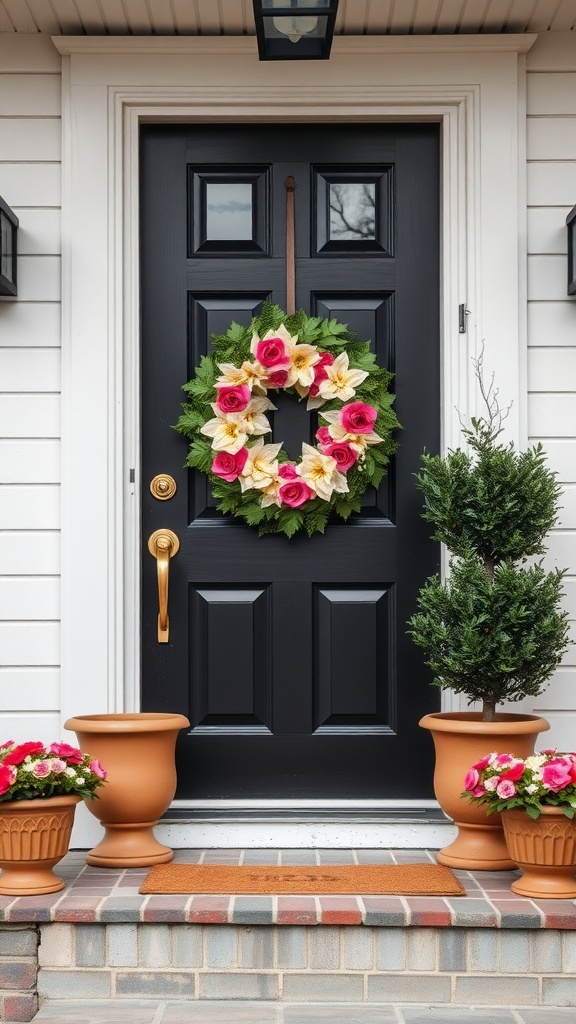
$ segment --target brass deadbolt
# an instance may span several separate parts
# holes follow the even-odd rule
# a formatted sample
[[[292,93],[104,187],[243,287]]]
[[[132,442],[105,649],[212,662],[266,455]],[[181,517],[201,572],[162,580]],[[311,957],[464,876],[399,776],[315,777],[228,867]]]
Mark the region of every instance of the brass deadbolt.
[[[153,478],[150,484],[150,490],[154,497],[159,500],[168,500],[176,493],[177,487],[175,480],[169,474],[159,474]]]

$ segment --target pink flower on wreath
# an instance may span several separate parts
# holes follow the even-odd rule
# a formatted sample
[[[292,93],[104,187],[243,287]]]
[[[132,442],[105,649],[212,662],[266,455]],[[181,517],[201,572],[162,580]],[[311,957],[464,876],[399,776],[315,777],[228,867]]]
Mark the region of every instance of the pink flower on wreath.
[[[517,793],[516,787],[512,781],[508,780],[500,780],[496,788],[496,792],[499,797],[504,800],[512,798]]]
[[[17,770],[12,766],[2,763],[0,766],[0,796],[5,795],[15,781],[17,776]]]
[[[104,781],[107,777],[107,772],[103,767],[98,759],[93,759],[89,765],[90,771],[100,779]]]
[[[22,763],[27,756],[39,753],[46,753],[44,743],[39,742],[29,741],[16,746],[14,749],[3,758],[3,764],[8,765],[18,765]]]
[[[330,352],[325,352],[320,355],[320,359],[314,366],[314,379],[309,391],[310,397],[314,398],[318,396],[319,390],[319,384],[328,377],[326,366],[334,364],[334,357]]]
[[[51,763],[46,760],[41,760],[34,763],[32,769],[32,773],[35,777],[40,778],[45,778],[50,775],[51,771]]]
[[[290,462],[281,463],[278,468],[278,476],[284,480],[295,480],[299,479],[295,464]]]
[[[287,353],[284,341],[279,337],[274,337],[259,341],[256,347],[255,353],[257,361],[263,366],[267,368],[278,368],[289,365],[290,359]]]
[[[83,756],[79,748],[73,746],[66,743],[53,742],[46,750],[46,752],[55,755],[59,758],[64,758],[69,764],[81,764]]]
[[[479,773],[475,768],[471,768],[468,772],[465,779],[464,788],[469,791],[473,790],[478,784],[479,780]]]
[[[571,767],[570,763],[565,758],[557,758],[542,767],[542,783],[545,788],[553,792],[557,792],[564,788],[572,782]]]
[[[50,760],[51,771],[55,774],[61,774],[65,771],[68,766],[66,761],[55,757]]]
[[[335,459],[339,471],[345,474],[358,459],[358,453],[353,450],[350,445],[344,442],[334,442],[327,445],[320,445],[321,449],[324,455],[330,456]]]
[[[269,373],[267,377],[267,383],[273,387],[278,388],[283,388],[286,384],[288,377],[288,370],[284,369],[276,369]]]
[[[354,434],[371,434],[378,415],[376,408],[360,401],[347,404],[341,409],[339,418],[341,426],[348,432]]]
[[[316,436],[321,445],[327,445],[332,444],[334,440],[329,432],[329,428],[325,426],[322,426],[317,429]]]
[[[217,388],[217,394],[216,405],[218,409],[225,413],[229,413],[240,412],[246,409],[251,399],[251,393],[249,388],[245,385],[239,385],[235,386],[221,386]]]
[[[315,492],[302,480],[298,479],[290,479],[281,486],[278,491],[279,496],[284,505],[296,509],[315,496]]]
[[[229,482],[235,481],[243,470],[248,457],[248,449],[244,446],[235,454],[223,451],[218,453],[213,461],[211,469],[214,474]]]

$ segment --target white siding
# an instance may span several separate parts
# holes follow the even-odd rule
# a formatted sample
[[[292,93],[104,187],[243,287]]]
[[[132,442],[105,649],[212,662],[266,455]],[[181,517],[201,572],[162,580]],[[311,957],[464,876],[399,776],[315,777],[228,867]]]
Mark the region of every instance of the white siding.
[[[528,208],[528,417],[530,441],[541,441],[547,450],[551,467],[557,472],[564,489],[560,519],[550,538],[545,566],[567,569],[565,606],[572,621],[572,637],[576,636],[576,301],[566,295],[566,214],[576,202],[576,36],[572,33],[542,36],[528,54],[527,190]],[[550,720],[553,730],[545,739],[565,749],[574,749],[576,721],[576,647],[572,647],[544,694],[537,701],[537,710]]]
[[[0,193],[19,216],[19,301],[0,302],[0,739],[55,739],[59,735],[58,712],[60,701],[59,578],[60,476],[59,461],[60,429],[60,162],[61,150],[60,91],[60,59],[47,37],[0,37]]]

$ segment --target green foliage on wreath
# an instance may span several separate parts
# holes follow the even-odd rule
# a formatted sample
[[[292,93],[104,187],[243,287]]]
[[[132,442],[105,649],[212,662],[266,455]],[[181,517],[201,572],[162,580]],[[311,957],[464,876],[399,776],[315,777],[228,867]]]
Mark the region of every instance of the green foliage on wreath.
[[[360,512],[362,497],[368,486],[378,487],[386,473],[390,458],[398,446],[393,434],[400,426],[392,405],[395,396],[388,391],[393,374],[377,364],[369,342],[361,341],[337,320],[309,316],[302,310],[288,316],[276,304],[264,303],[262,313],[253,319],[247,328],[233,322],[225,334],[212,336],[212,353],[202,358],[193,378],[182,387],[188,397],[175,429],[190,439],[190,446],[185,464],[207,475],[219,511],[241,517],[249,525],[257,527],[260,535],[282,533],[290,538],[300,530],[310,535],[316,532],[323,533],[333,511],[345,521],[354,512]],[[320,352],[330,352],[335,358],[346,351],[350,369],[364,370],[369,375],[355,389],[354,401],[364,402],[377,409],[378,416],[373,428],[383,442],[369,446],[363,463],[357,463],[345,474],[349,489],[346,494],[335,493],[329,502],[318,497],[309,500],[299,508],[260,505],[258,490],[241,491],[239,481],[227,482],[210,471],[215,454],[209,439],[199,431],[212,414],[210,405],[216,398],[216,381],[220,374],[219,363],[231,363],[239,367],[245,361],[254,359],[250,347],[254,332],[261,338],[269,331],[276,331],[282,325],[302,343],[317,346]],[[327,401],[317,413],[322,423],[322,412],[342,408],[343,402]],[[278,455],[279,462],[290,460],[283,448]],[[283,390],[301,400],[292,386]]]

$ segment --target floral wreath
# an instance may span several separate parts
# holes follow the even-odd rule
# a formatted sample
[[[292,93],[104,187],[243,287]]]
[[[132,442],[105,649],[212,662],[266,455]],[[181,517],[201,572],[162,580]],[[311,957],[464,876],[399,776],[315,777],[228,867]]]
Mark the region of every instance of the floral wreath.
[[[395,397],[387,391],[393,374],[377,365],[369,342],[361,342],[336,320],[308,316],[302,311],[287,316],[278,306],[265,302],[261,315],[254,318],[248,328],[233,323],[225,335],[213,335],[213,354],[203,357],[193,379],[183,387],[189,396],[175,429],[192,439],[186,464],[208,474],[219,511],[242,517],[250,525],[258,526],[260,534],[283,533],[290,537],[300,530],[323,533],[331,511],[345,519],[361,509],[361,498],[368,486],[378,487],[397,444],[391,434],[400,426],[391,405]],[[307,410],[317,410],[322,422],[316,433],[316,446],[303,442],[301,459],[292,462],[280,443],[266,443],[264,437],[272,429],[266,413],[276,409],[268,394],[282,390],[307,400]]]

